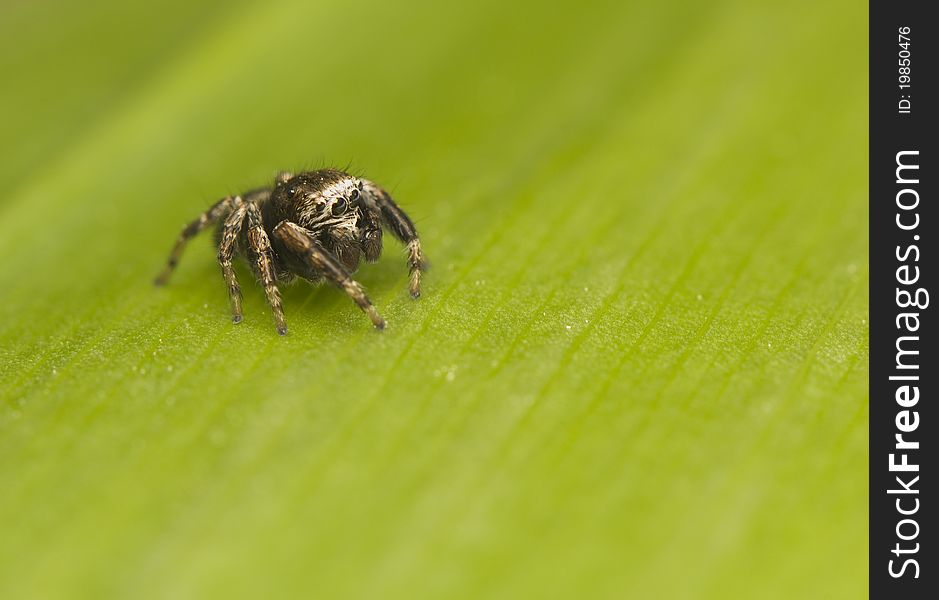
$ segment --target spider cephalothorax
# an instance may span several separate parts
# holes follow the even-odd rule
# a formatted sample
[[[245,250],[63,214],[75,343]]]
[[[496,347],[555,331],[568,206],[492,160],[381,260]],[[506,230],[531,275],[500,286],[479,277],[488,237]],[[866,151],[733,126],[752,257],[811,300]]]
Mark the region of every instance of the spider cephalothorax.
[[[235,254],[246,260],[263,286],[280,334],[286,334],[286,329],[277,282],[291,282],[296,276],[315,283],[326,280],[343,289],[369,317],[376,328],[383,329],[385,322],[374,308],[361,287],[351,276],[363,258],[371,263],[381,255],[383,225],[407,246],[411,296],[416,299],[420,294],[420,279],[425,263],[415,227],[409,218],[383,189],[371,182],[332,168],[298,174],[280,173],[273,186],[223,198],[183,229],[172,251],[165,269],[155,281],[159,286],[165,283],[175,267],[187,241],[211,224],[219,222],[216,237],[219,264],[229,289],[233,323],[242,321],[241,292],[231,264]]]

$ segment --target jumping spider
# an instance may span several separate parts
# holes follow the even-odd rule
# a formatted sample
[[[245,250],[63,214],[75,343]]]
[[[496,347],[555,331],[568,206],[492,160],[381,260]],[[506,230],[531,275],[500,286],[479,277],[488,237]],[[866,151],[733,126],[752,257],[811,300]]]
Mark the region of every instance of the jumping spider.
[[[234,324],[242,321],[241,291],[231,264],[235,254],[247,261],[264,289],[280,335],[287,333],[277,282],[287,283],[298,277],[317,283],[326,280],[343,289],[368,316],[378,330],[384,329],[385,322],[372,305],[361,285],[351,277],[363,257],[368,262],[376,262],[382,251],[382,225],[407,246],[410,276],[409,289],[412,299],[420,297],[420,280],[425,263],[416,229],[409,218],[384,190],[372,182],[335,169],[322,169],[298,174],[280,173],[275,179],[273,188],[263,188],[221,199],[183,229],[169,257],[166,267],[155,280],[156,285],[164,285],[175,268],[187,242],[211,224],[219,222],[215,236],[221,270],[228,287]]]

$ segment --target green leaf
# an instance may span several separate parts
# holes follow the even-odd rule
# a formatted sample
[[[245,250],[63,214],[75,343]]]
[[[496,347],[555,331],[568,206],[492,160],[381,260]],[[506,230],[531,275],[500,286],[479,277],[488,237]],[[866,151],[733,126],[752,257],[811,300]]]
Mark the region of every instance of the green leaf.
[[[90,3],[6,3],[0,8],[1,136],[0,265],[0,598],[114,597],[611,598],[856,598],[867,591],[867,12],[858,3],[635,2],[173,2],[136,6],[106,0]],[[168,288],[150,285],[182,225],[219,197],[268,182],[276,171],[328,164],[350,167],[389,187],[418,225],[431,266],[420,301],[409,300],[404,252],[389,238],[384,258],[356,274],[389,324],[380,334],[338,289],[297,284],[283,290],[289,337],[278,336],[261,291],[241,267],[246,321],[233,327],[209,234],[191,244]]]

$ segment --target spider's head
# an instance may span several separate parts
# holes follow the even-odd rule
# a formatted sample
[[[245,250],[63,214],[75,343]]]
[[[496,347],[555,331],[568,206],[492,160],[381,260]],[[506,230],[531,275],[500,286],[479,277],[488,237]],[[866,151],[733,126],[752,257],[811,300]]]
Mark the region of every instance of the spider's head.
[[[275,190],[275,201],[290,210],[299,225],[311,230],[319,230],[328,229],[340,235],[344,229],[350,232],[356,229],[362,197],[362,182],[348,173],[332,169],[325,169],[316,171],[301,173],[288,179],[278,180]]]

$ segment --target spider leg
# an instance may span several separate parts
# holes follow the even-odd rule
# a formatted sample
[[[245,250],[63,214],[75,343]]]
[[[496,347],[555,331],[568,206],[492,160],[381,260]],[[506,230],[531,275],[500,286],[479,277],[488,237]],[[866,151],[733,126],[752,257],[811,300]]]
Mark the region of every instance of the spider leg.
[[[165,285],[178,263],[188,241],[207,227],[232,210],[235,203],[235,198],[228,196],[218,201],[196,219],[188,224],[181,232],[170,254],[166,265],[163,270],[154,280],[155,285]]]
[[[326,279],[344,290],[349,297],[367,314],[376,329],[382,330],[385,326],[385,322],[376,310],[366,295],[361,285],[353,279],[349,273],[336,258],[331,255],[314,240],[305,229],[294,223],[286,220],[281,222],[273,229],[273,234],[285,248],[318,272],[323,274]]]
[[[241,322],[243,318],[241,302],[242,298],[241,291],[232,266],[232,260],[235,248],[235,243],[243,224],[247,209],[240,197],[233,198],[234,208],[225,220],[222,227],[218,253],[218,261],[228,287],[232,311],[232,321],[236,324]]]
[[[365,192],[380,212],[382,221],[391,231],[396,238],[407,245],[409,271],[410,275],[409,290],[412,298],[418,298],[420,294],[420,286],[421,274],[426,268],[426,261],[423,255],[419,238],[415,226],[408,216],[394,201],[388,193],[376,184],[367,180],[363,180]]]
[[[256,204],[249,201],[246,205],[248,227],[247,232],[248,246],[255,259],[255,270],[264,288],[268,303],[271,307],[279,334],[285,336],[287,332],[279,290],[277,286],[273,260],[273,253],[269,239],[264,229],[260,210]]]
[[[382,229],[378,211],[367,206],[362,206],[362,228],[363,232],[362,245],[364,249],[366,261],[370,262],[374,262],[379,258],[382,248]]]

